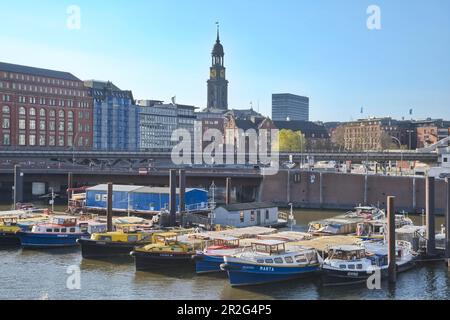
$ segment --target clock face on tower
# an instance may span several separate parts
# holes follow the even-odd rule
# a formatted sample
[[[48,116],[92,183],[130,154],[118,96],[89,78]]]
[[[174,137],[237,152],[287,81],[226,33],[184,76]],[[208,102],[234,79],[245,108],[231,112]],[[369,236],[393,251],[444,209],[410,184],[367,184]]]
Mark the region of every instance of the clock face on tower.
[[[214,70],[213,68],[210,72],[210,77],[212,78],[216,78],[216,74],[217,76],[216,71],[215,68]]]
[[[220,76],[221,78],[225,78],[225,70],[221,70],[220,72]]]

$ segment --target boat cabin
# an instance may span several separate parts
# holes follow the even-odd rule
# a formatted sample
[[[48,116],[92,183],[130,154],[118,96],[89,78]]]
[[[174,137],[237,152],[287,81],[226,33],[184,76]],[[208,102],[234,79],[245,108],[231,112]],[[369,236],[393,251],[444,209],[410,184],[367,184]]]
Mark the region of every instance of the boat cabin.
[[[366,219],[381,219],[385,218],[385,213],[381,210],[375,207],[365,206],[358,206],[360,207],[355,207],[355,211],[358,216],[363,217]]]
[[[225,249],[229,249],[238,248],[240,245],[240,241],[238,238],[232,237],[220,236],[212,239],[211,243],[208,247],[208,249],[212,250]]]
[[[129,243],[141,241],[149,241],[150,243],[151,238],[151,234],[147,233],[126,233],[118,231],[115,232],[99,233],[92,234],[91,239],[91,240],[109,242],[120,242]]]
[[[36,233],[50,233],[69,234],[73,234],[80,233],[80,229],[78,227],[74,226],[66,227],[67,226],[48,224],[44,224],[42,225],[37,225],[33,226],[31,232]]]
[[[345,245],[341,246],[333,247],[328,251],[328,258],[331,260],[336,260],[351,261],[358,260],[362,259],[366,257],[366,254],[365,249],[359,246],[353,245]]]
[[[168,245],[172,245],[177,243],[178,241],[178,234],[173,232],[167,232],[165,233],[157,233],[153,235],[153,239],[154,243]]]
[[[53,224],[65,227],[74,227],[77,225],[77,221],[78,221],[77,217],[73,217],[67,216],[68,217],[62,216],[55,216],[51,218],[50,223]]]
[[[274,240],[260,240],[252,243],[252,250],[259,253],[265,253],[271,255],[277,255],[282,254],[286,251],[285,247],[285,243],[284,241]]]

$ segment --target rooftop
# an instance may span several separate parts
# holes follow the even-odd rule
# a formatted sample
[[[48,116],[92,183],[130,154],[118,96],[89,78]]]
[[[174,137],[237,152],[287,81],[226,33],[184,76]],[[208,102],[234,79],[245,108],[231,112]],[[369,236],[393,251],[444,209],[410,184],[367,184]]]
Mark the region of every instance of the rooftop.
[[[219,207],[221,207],[228,211],[233,211],[248,210],[257,209],[272,208],[277,206],[272,203],[268,202],[255,202],[251,203],[242,203],[232,204],[221,206]]]
[[[9,72],[25,74],[44,77],[54,78],[72,81],[82,81],[70,73],[46,69],[32,67],[20,65],[5,63],[0,61],[0,71],[4,71]]]

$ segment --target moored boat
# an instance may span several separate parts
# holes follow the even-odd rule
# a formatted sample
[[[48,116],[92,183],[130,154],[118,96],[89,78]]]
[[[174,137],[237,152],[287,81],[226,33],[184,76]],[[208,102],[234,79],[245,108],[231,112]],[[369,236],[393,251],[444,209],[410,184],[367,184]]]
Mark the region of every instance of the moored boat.
[[[222,272],[220,266],[224,261],[224,256],[228,256],[236,253],[243,249],[239,245],[239,240],[238,238],[223,236],[218,236],[212,240],[212,244],[201,251],[197,251],[193,258],[196,264],[196,273],[201,274],[217,272]]]
[[[194,267],[194,262],[192,257],[195,253],[193,247],[184,243],[178,241],[178,234],[174,232],[166,232],[164,233],[156,233],[153,237],[154,239],[152,244],[147,245],[135,248],[130,254],[134,257],[135,261],[136,270],[143,271],[164,268],[173,268]]]
[[[149,244],[152,242],[152,233],[157,231],[150,232],[150,231],[139,230],[139,226],[131,225],[121,225],[118,230],[111,232],[96,233],[92,234],[90,238],[81,238],[76,240],[81,246],[82,257],[91,259],[98,258],[125,256],[129,256],[130,252],[137,246]]]
[[[309,275],[320,271],[320,266],[319,257],[316,250],[304,247],[292,247],[286,250],[284,241],[274,240],[259,240],[252,243],[252,247],[237,254],[229,256],[224,256],[224,262],[220,267],[227,272],[231,286],[243,286],[264,284],[274,282],[289,280]]]
[[[18,233],[22,247],[27,248],[45,248],[66,247],[77,246],[77,239],[84,237],[89,237],[91,233],[106,231],[106,224],[94,221],[78,221],[78,217],[64,216],[53,216],[48,223],[37,224],[32,227],[30,231],[19,231]]]
[[[0,245],[3,246],[7,246],[14,245],[12,246],[20,245],[20,240],[17,233],[21,230],[19,226],[17,224],[18,219],[15,217],[3,217],[1,218],[0,219]]]
[[[368,279],[374,272],[379,271],[381,278],[385,278],[388,274],[388,249],[386,244],[382,242],[366,242],[361,245],[347,245],[331,247],[328,252],[328,256],[323,262],[322,268],[323,272],[323,284],[326,286],[366,283]],[[404,241],[396,241],[396,264],[397,272],[403,272],[408,270],[414,266],[414,261],[415,257],[411,249],[411,244]]]

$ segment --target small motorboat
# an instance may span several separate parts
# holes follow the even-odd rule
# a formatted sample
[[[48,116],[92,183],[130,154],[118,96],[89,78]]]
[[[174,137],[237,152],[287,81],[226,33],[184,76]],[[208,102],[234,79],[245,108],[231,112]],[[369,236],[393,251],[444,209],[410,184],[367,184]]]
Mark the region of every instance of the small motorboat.
[[[224,262],[221,266],[221,269],[227,271],[231,286],[241,286],[256,285],[288,280],[303,277],[320,271],[320,257],[315,249],[298,246],[293,246],[286,250],[284,241],[274,240],[259,240],[252,243],[252,247],[230,256],[224,256]]]
[[[67,216],[53,216],[48,223],[40,223],[33,226],[30,231],[19,231],[18,234],[22,247],[27,248],[47,248],[66,247],[77,246],[77,239],[84,237],[89,237],[93,233],[102,232],[106,231],[106,224],[95,221],[79,221],[77,217]]]
[[[157,231],[149,231],[140,229],[138,225],[118,225],[116,231],[110,232],[96,233],[92,234],[90,238],[81,238],[76,240],[81,246],[82,257],[92,259],[99,258],[123,256],[129,256],[131,251],[137,246],[140,246],[152,243],[152,234]]]
[[[193,257],[196,263],[196,273],[200,274],[218,272],[222,271],[220,267],[221,264],[224,263],[224,256],[229,256],[235,254],[241,250],[239,243],[239,239],[234,237],[219,236],[211,240],[211,245],[208,245],[203,251],[198,251]]]
[[[322,268],[323,272],[323,284],[326,286],[366,283],[369,277],[373,275],[375,271],[379,271],[382,278],[388,277],[388,249],[387,244],[383,242],[370,241],[365,242],[360,245],[344,245],[331,247],[328,251],[328,256],[323,262]],[[408,270],[414,266],[415,255],[414,255],[409,242],[403,241],[396,241],[396,262],[397,272],[403,272]]]
[[[193,247],[187,244],[178,241],[179,234],[175,232],[166,232],[164,233],[155,233],[153,236],[153,243],[143,246],[135,248],[130,254],[134,257],[136,269],[138,271],[145,271],[164,268],[173,268],[194,267],[194,261],[191,257],[196,253]]]
[[[0,246],[13,246],[20,245],[20,240],[17,233],[22,229],[17,225],[18,219],[17,217],[1,217],[0,220]]]

